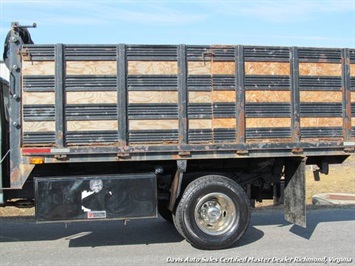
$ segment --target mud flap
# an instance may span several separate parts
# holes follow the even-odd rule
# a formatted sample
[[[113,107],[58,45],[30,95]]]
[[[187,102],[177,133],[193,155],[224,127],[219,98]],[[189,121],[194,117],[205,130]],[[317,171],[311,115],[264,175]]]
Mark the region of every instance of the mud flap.
[[[285,180],[286,186],[284,192],[284,205],[285,219],[290,222],[305,228],[306,226],[306,200],[305,175],[305,158],[295,158],[287,161],[285,167]]]

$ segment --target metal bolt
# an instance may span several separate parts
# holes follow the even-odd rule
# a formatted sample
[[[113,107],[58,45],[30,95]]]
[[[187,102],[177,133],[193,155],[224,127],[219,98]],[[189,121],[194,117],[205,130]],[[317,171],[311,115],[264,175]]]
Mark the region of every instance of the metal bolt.
[[[12,125],[15,127],[19,127],[19,124],[17,122],[13,122]]]
[[[15,94],[11,97],[15,100],[19,100],[21,98],[16,94]]]

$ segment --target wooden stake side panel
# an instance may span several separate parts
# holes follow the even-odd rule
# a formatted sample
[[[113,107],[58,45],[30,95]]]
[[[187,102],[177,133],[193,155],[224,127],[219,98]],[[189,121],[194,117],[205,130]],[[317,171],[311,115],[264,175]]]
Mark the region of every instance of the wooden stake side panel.
[[[244,80],[237,80],[237,67],[234,47],[210,49],[219,49],[215,56],[205,56],[207,49],[195,50],[193,55],[186,54],[187,104],[187,144],[211,143],[237,143],[237,131],[241,129],[237,123],[237,104],[240,100],[236,84],[243,84],[244,96],[245,126],[244,131],[246,142],[262,141],[266,139],[272,141],[291,139],[291,104],[292,98],[291,85],[291,63],[286,51],[277,51],[284,54],[282,60],[266,52],[262,49],[250,50],[243,60]],[[161,48],[149,47],[149,56],[141,60],[138,55],[126,58],[127,132],[129,145],[140,145],[179,144],[179,116],[182,110],[178,80],[182,72],[174,48],[166,58],[162,56],[164,52]],[[119,129],[118,112],[120,108],[117,89],[119,85],[117,54],[113,45],[110,49],[112,59],[96,58],[86,49],[88,60],[83,57],[64,59],[63,71],[64,99],[63,103],[67,145],[85,145],[102,142],[104,146],[116,143]],[[310,79],[313,83],[306,88],[301,83],[299,93],[301,109],[301,140],[306,141],[316,137],[341,138],[343,122],[341,108],[343,97],[341,86],[335,85],[342,76],[342,63],[338,62],[299,60],[299,79]],[[44,145],[38,135],[46,133],[55,134],[56,128],[56,118],[53,114],[56,109],[56,89],[43,88],[38,81],[22,91],[22,100],[24,117],[22,132],[29,139],[28,145]],[[29,78],[50,76],[55,77],[55,60],[22,60],[22,75]],[[355,78],[355,64],[350,64],[350,77]],[[332,108],[328,117],[323,112],[328,106]],[[351,102],[355,103],[355,92],[351,91]],[[304,111],[314,104],[314,112]],[[148,49],[142,46],[139,50],[139,55],[144,54],[144,49]],[[155,48],[160,54],[155,55]],[[75,112],[81,108],[82,112]],[[39,115],[35,118],[36,111]]]
[[[179,131],[178,108],[179,97],[177,86],[178,64],[177,60],[172,61],[169,57],[169,60],[165,59],[147,60],[143,61],[137,60],[127,60],[127,77],[131,82],[127,92],[128,116],[128,122],[127,126],[128,134],[128,141],[129,145],[140,145],[144,144],[153,145],[157,145],[178,144],[179,140],[178,131]]]
[[[187,129],[188,127],[187,138],[189,144],[236,143],[236,105],[237,99],[235,87],[236,75],[235,47],[231,46],[191,46],[187,48]]]
[[[246,88],[245,89],[245,104],[246,108],[245,117],[245,135],[247,143],[264,142],[268,142],[291,141],[291,101],[290,80],[291,66],[290,62],[279,62],[274,60],[270,61],[267,60],[263,61],[259,61],[246,61],[244,64]]]
[[[308,86],[312,86],[314,88],[300,87],[300,99],[301,111],[300,115],[301,137],[301,141],[305,142],[312,141],[316,139],[339,140],[343,139],[343,129],[342,107],[343,95],[341,86],[342,66],[339,59],[339,62],[299,62],[299,71],[300,79],[306,84],[308,81]],[[317,81],[321,81],[325,82],[321,85],[315,85]],[[335,81],[337,82],[335,86]]]
[[[65,128],[64,137],[66,146],[78,145],[90,145],[97,142],[101,145],[110,145],[117,142],[117,132],[118,128],[117,111],[117,91],[112,91],[112,79],[117,76],[117,64],[116,60],[89,60],[64,60],[63,67],[63,72],[64,80],[61,81],[64,87],[63,96],[63,111]],[[56,138],[57,123],[56,110],[56,90],[62,89],[56,86],[60,76],[56,76],[56,65],[54,52],[53,48],[53,62],[47,58],[39,59],[40,54],[34,54],[29,61],[24,59],[22,63],[22,86],[23,122],[22,130],[24,146],[55,146],[57,141]],[[93,54],[86,51],[88,56]],[[112,118],[116,120],[108,120]]]
[[[111,85],[113,77],[117,77],[118,68],[116,60],[66,60],[65,65],[65,102],[64,106],[65,110],[65,129],[66,131],[65,138],[67,146],[80,145],[91,145],[95,144],[102,145],[112,145],[117,143],[118,135],[117,105],[118,100],[117,91],[111,91],[111,86],[117,87],[115,83]],[[86,51],[88,58],[90,58],[90,52]]]
[[[21,101],[22,107],[21,128],[23,140],[23,144],[29,146],[53,146],[55,143],[55,134],[56,130],[55,123],[55,94],[52,82],[54,78],[54,61],[27,61],[23,63],[23,73]],[[32,83],[26,80],[27,77],[36,77]]]

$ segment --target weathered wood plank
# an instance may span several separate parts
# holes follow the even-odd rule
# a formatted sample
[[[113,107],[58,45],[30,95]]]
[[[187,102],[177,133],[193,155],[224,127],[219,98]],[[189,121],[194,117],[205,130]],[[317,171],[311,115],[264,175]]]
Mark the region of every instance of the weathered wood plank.
[[[24,105],[37,104],[55,104],[55,93],[53,92],[23,92],[22,97],[22,101]]]
[[[113,104],[117,103],[117,92],[115,91],[88,91],[84,92],[67,92],[66,95],[66,100],[67,104],[92,104],[109,103],[113,103]]]
[[[178,128],[179,121],[177,120],[130,120],[129,123],[129,130],[177,130]]]
[[[341,64],[329,63],[299,63],[299,75],[302,76],[341,76],[342,74],[342,68]]]
[[[301,117],[300,123],[302,128],[307,127],[342,127],[343,122],[342,118],[326,117],[321,117],[317,118],[311,117],[303,118]]]
[[[192,103],[201,103],[222,102],[235,102],[236,100],[236,96],[235,91],[213,91],[209,92],[201,91],[192,91],[190,92],[189,93],[189,102]]]
[[[351,102],[354,103],[355,103],[355,92],[351,92]]]
[[[117,73],[117,65],[116,61],[67,61],[66,64],[66,74],[69,75],[116,75]]]
[[[37,121],[35,122],[23,122],[22,128],[23,130],[23,132],[55,132],[55,121]]]
[[[234,75],[235,73],[235,62],[222,62],[200,61],[191,61],[189,62],[188,63],[188,74],[191,75]]]
[[[290,65],[289,63],[281,62],[245,62],[245,75],[290,75]]]
[[[178,103],[178,92],[176,91],[129,91],[128,94],[128,103],[144,103],[142,104],[149,103]]]
[[[235,129],[236,127],[236,119],[234,118],[214,118],[216,119],[212,119],[213,128],[215,129],[222,128],[231,128]]]
[[[30,75],[54,75],[55,73],[55,65],[54,61],[22,61],[22,74],[23,76]]]
[[[188,95],[188,99],[189,103],[211,103],[212,101],[211,92],[201,91],[190,91]]]
[[[350,64],[350,75],[351,77],[355,77],[355,64]]]
[[[235,129],[236,127],[236,119],[234,118],[215,118],[211,119],[190,119],[189,122],[189,129],[217,129],[224,128]]]
[[[211,75],[211,62],[199,62],[192,61],[188,62],[188,75]]]
[[[245,92],[246,102],[290,102],[291,98],[291,94],[290,91],[247,91]]]
[[[215,102],[235,102],[236,100],[236,95],[235,91],[212,91],[212,101]]]
[[[177,75],[178,71],[178,66],[177,61],[128,61],[128,75]]]
[[[212,62],[211,70],[211,74],[214,75],[235,75],[235,62]]]
[[[67,121],[67,131],[101,131],[114,130],[118,130],[118,124],[117,120],[97,120],[93,121]]]
[[[290,127],[291,125],[291,119],[289,118],[246,118],[246,128],[264,128],[283,127]]]
[[[342,102],[342,92],[340,91],[301,91],[300,94],[300,101],[303,102]]]
[[[210,119],[189,119],[188,124],[189,122],[189,129],[211,129],[212,127],[212,120]]]

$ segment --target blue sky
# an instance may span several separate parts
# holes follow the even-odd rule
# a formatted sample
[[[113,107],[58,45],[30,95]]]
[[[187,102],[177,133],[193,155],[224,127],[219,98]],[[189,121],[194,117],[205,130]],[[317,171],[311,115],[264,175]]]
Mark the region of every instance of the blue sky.
[[[355,48],[355,0],[277,0],[273,1],[265,0],[195,0],[170,0],[128,0],[124,1],[60,0],[0,0],[0,40],[2,44],[12,21],[18,21],[25,26],[37,22],[38,28],[31,30],[33,42],[41,44],[55,43],[80,44],[100,44],[104,43],[111,44],[124,43],[137,44],[227,44],[268,45],[293,46],[339,47]],[[3,48],[1,44],[0,53],[2,54]]]

